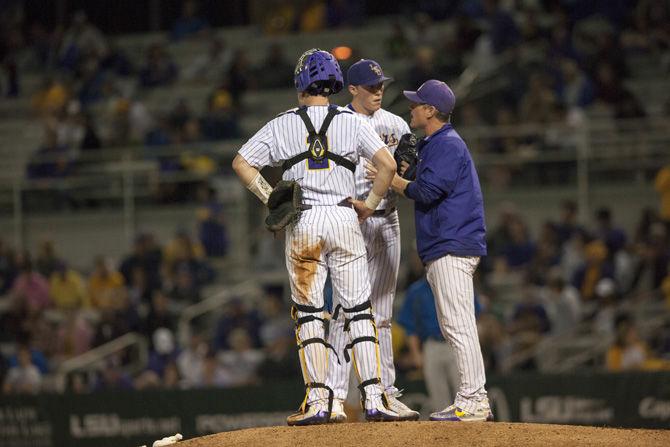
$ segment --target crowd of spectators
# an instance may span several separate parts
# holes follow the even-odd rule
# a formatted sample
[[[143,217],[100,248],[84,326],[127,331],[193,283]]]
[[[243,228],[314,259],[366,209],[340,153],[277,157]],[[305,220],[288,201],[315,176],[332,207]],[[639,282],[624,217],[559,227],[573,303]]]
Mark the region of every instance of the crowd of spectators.
[[[180,230],[173,239],[161,247],[150,233],[138,235],[132,250],[116,267],[100,256],[88,275],[63,263],[51,242],[44,242],[34,258],[1,245],[2,313],[3,341],[13,343],[14,353],[1,361],[5,392],[36,392],[44,375],[54,371],[61,362],[132,331],[145,335],[151,347],[147,369],[131,377],[125,367],[132,358],[128,351],[107,358],[99,370],[70,375],[67,389],[79,393],[112,388],[142,389],[157,388],[229,387],[256,384],[278,377],[292,378],[298,373],[297,352],[283,286],[266,286],[263,298],[252,300],[233,297],[215,320],[195,320],[190,328],[190,339],[183,343],[178,340],[177,319],[181,309],[202,299],[201,289],[214,278],[204,246]],[[476,278],[476,304],[482,348],[488,373],[538,369],[537,347],[546,337],[561,336],[581,328],[590,336],[614,341],[605,358],[595,362],[613,371],[669,369],[670,365],[670,340],[668,324],[646,333],[635,319],[635,306],[653,303],[670,307],[670,261],[669,222],[652,209],[645,209],[634,232],[623,231],[608,208],[596,209],[591,223],[578,221],[576,204],[568,200],[562,203],[559,216],[531,232],[524,215],[512,205],[505,206],[489,232],[489,256],[483,259]],[[403,291],[422,276],[422,265],[407,264],[407,275],[399,281],[397,306],[403,305]],[[396,355],[400,375],[412,377],[412,369],[421,365],[406,357],[400,331]]]
[[[63,361],[133,330],[145,335],[151,344],[148,369],[132,377],[124,372],[128,356],[110,357],[97,372],[71,375],[67,386],[74,392],[124,388],[234,386],[258,383],[273,377],[297,377],[298,361],[284,291],[269,287],[259,304],[233,299],[209,332],[196,325],[184,346],[176,338],[176,319],[181,309],[202,299],[202,288],[214,278],[207,260],[227,253],[223,211],[212,190],[199,184],[187,198],[201,201],[198,242],[182,231],[162,247],[150,233],[138,236],[132,252],[115,266],[101,256],[88,272],[64,264],[51,243],[43,243],[38,253],[16,252],[0,241],[0,299],[3,342],[14,345],[13,353],[0,358],[0,375],[5,393],[40,391],[42,378]],[[165,173],[188,171],[208,175],[217,171],[216,156],[163,156],[160,149],[245,136],[239,120],[248,113],[244,97],[251,90],[288,88],[291,84],[294,56],[287,56],[279,44],[270,44],[263,60],[253,64],[243,45],[233,45],[213,32],[193,1],[186,1],[182,15],[169,34],[169,42],[152,43],[144,52],[144,60],[135,59],[79,12],[66,27],[50,30],[39,24],[23,24],[20,15],[2,13],[0,59],[4,71],[3,96],[31,96],[33,110],[46,127],[44,141],[29,161],[26,175],[33,179],[59,179],[88,168],[85,154],[104,148],[136,146]],[[580,124],[587,109],[599,104],[617,118],[639,118],[647,113],[625,83],[632,71],[624,56],[641,53],[657,56],[663,70],[668,70],[670,6],[664,1],[596,2],[474,0],[455,2],[439,18],[450,22],[449,32],[421,11],[408,21],[397,20],[385,41],[386,57],[407,62],[406,72],[391,73],[400,85],[414,88],[431,77],[453,81],[469,64],[482,74],[498,72],[504,82],[485,105],[474,102],[460,104],[454,120],[464,128],[495,124],[508,129],[523,124]],[[621,304],[656,290],[670,297],[668,217],[646,210],[633,234],[623,231],[608,208],[597,209],[592,224],[578,222],[575,203],[564,202],[560,217],[531,232],[523,213],[513,206],[503,207],[499,220],[489,227],[489,254],[480,267],[477,281],[480,335],[488,371],[505,373],[512,357],[526,359],[514,367],[533,370],[539,365],[528,355],[545,336],[567,333],[582,323],[615,340],[605,362],[610,370],[662,367],[670,352],[670,336],[642,340],[631,313],[619,311]],[[346,1],[316,2],[297,10],[294,2],[277,2],[259,12],[259,23],[266,34],[318,31],[327,28],[359,26],[365,15]],[[519,157],[572,145],[565,133],[541,138],[512,134],[473,143],[473,151]],[[192,104],[188,98],[177,98],[157,112],[146,105],[146,93],[180,83],[212,86],[205,104]],[[191,39],[206,41],[208,50],[184,67],[169,55],[172,44]],[[37,92],[22,91],[20,55],[28,51],[33,69],[48,73]],[[158,188],[158,197],[173,202],[185,189],[174,184]],[[514,172],[508,167],[486,178],[505,185]],[[273,240],[257,239],[259,253],[271,252]],[[259,256],[258,265],[277,267],[274,256]],[[421,274],[412,269],[399,290],[403,290]],[[69,197],[51,197],[50,202],[69,201]],[[668,185],[658,180],[659,191]]]
[[[559,219],[544,223],[534,238],[520,212],[512,206],[505,207],[489,233],[489,253],[481,268],[479,298],[485,313],[491,313],[499,318],[485,318],[484,333],[506,334],[488,340],[487,361],[503,372],[511,355],[524,360],[515,366],[526,369],[537,369],[535,346],[546,336],[564,334],[584,324],[599,338],[619,340],[620,323],[625,321],[635,329],[635,302],[662,301],[664,285],[669,286],[670,237],[667,224],[653,208],[644,210],[633,233],[629,234],[621,228],[608,208],[596,209],[590,226],[578,222],[576,203],[566,200],[561,207]],[[668,368],[670,356],[668,335],[661,330],[647,340],[649,348],[640,362],[617,367],[608,361],[607,367],[613,369],[638,369],[650,365]],[[665,363],[642,363],[656,356],[665,358]],[[490,325],[502,324],[502,329]]]
[[[33,108],[45,125],[45,142],[36,152],[27,172],[29,178],[62,177],[73,174],[81,153],[106,147],[144,145],[147,159],[157,158],[152,148],[234,138],[245,136],[239,119],[251,112],[244,107],[244,97],[249,90],[290,88],[294,56],[287,56],[279,44],[269,42],[266,56],[254,64],[242,43],[230,44],[211,29],[194,1],[188,1],[165,41],[150,44],[137,59],[115,43],[113,37],[103,34],[80,10],[71,17],[68,26],[50,30],[37,23],[23,23],[23,15],[9,8],[3,15],[3,59],[8,75],[4,95],[33,95]],[[584,111],[597,104],[617,118],[644,118],[646,110],[625,82],[632,75],[626,59],[628,55],[647,54],[664,61],[662,71],[670,69],[670,8],[665,1],[649,0],[635,2],[594,2],[469,0],[450,3],[449,8],[430,9],[430,2],[420,2],[408,13],[412,20],[397,19],[385,39],[386,55],[358,54],[356,47],[350,59],[341,61],[345,70],[355,57],[384,57],[407,62],[407,71],[392,74],[400,86],[414,88],[430,77],[454,81],[468,65],[482,76],[495,71],[503,81],[485,100],[485,104],[461,102],[455,120],[460,127],[494,125],[512,128],[520,124],[545,125],[552,122],[573,127],[584,120]],[[277,1],[250,14],[267,34],[298,32],[307,33],[332,28],[360,26],[366,17],[358,2],[338,1],[302,3]],[[553,137],[511,136],[473,144],[474,151],[523,157],[548,149],[570,147],[571,141],[558,134]],[[211,93],[204,104],[192,104],[189,98],[173,98],[158,110],[149,110],[144,100],[146,93],[158,87],[169,87],[177,82],[211,86]],[[37,92],[22,92],[17,56],[30,53],[28,68],[48,73]],[[171,44],[185,40],[206,42],[207,50],[184,65],[170,55]],[[161,171],[192,170],[184,161],[174,157],[159,162]],[[44,153],[51,154],[44,163]]]
[[[212,283],[217,274],[210,261],[227,253],[228,243],[225,234],[212,225],[224,223],[214,215],[204,215],[209,211],[204,207],[198,239],[192,238],[186,230],[177,231],[174,238],[161,246],[150,232],[136,236],[131,252],[116,264],[104,256],[98,256],[90,270],[70,265],[60,257],[52,241],[45,240],[33,255],[26,251],[17,252],[0,241],[0,324],[3,329],[0,333],[0,342],[14,348],[8,363],[0,361],[0,375],[4,377],[9,369],[5,382],[5,391],[25,390],[29,386],[37,385],[42,374],[53,372],[60,363],[132,331],[143,334],[150,339],[158,337],[165,343],[165,335],[155,335],[156,331],[162,328],[175,332],[178,314],[182,309],[201,300],[203,288]],[[221,336],[221,346],[228,346],[229,338],[227,334]],[[35,365],[39,374],[27,362],[25,352]]]
[[[475,305],[480,339],[487,373],[506,373],[517,370],[538,370],[553,357],[542,357],[565,343],[575,343],[576,338],[596,344],[603,340],[612,342],[606,356],[594,356],[591,365],[613,371],[648,370],[670,370],[670,319],[666,318],[660,326],[649,327],[644,320],[635,321],[640,309],[651,308],[654,315],[667,315],[670,310],[670,221],[652,209],[644,210],[634,231],[630,234],[617,225],[609,209],[597,209],[590,225],[577,220],[577,205],[569,200],[562,203],[558,218],[544,223],[534,236],[522,212],[512,205],[503,207],[498,220],[492,225],[488,235],[489,255],[483,259],[476,275],[475,288]],[[406,282],[408,294],[430,294],[426,302],[432,302],[432,293],[422,281],[423,266],[410,256],[408,262],[410,269]],[[414,370],[422,366],[423,360],[414,349],[406,349],[396,356],[398,367],[406,374],[413,375]],[[430,312],[413,313],[410,335],[419,336],[432,329],[425,316]],[[552,343],[541,345],[549,339]]]

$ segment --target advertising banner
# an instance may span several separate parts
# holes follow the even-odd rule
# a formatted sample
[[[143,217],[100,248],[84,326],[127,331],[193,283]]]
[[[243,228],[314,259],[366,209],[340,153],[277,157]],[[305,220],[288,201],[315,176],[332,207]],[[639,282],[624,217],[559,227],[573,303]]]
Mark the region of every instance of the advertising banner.
[[[262,386],[232,389],[124,391],[77,395],[3,396],[0,402],[0,445],[11,447],[117,447],[147,445],[165,436],[181,433],[187,438],[243,428],[278,425],[284,425],[286,416],[298,408],[304,391],[299,381],[278,381]],[[567,424],[640,428],[670,428],[670,373],[653,373],[553,375],[527,373],[504,377],[491,377],[487,386],[496,421]],[[427,407],[428,398],[422,381],[397,384],[404,389],[403,401],[422,412],[423,418],[430,411]]]

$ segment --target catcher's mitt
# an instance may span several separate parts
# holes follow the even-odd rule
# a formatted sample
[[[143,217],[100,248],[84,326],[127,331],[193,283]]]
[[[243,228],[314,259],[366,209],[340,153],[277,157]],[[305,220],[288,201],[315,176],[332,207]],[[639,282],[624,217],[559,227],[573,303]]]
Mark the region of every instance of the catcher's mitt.
[[[397,164],[398,174],[404,178],[409,180],[413,180],[416,172],[417,154],[417,138],[411,133],[407,133],[401,137],[394,153],[394,157]],[[401,162],[409,163],[409,167],[405,170],[404,174],[401,174]]]
[[[266,227],[269,231],[276,232],[281,230],[289,224],[297,221],[301,213],[302,195],[302,191],[300,185],[295,181],[288,181],[282,180],[277,183],[269,197],[268,202],[269,214],[265,221]]]

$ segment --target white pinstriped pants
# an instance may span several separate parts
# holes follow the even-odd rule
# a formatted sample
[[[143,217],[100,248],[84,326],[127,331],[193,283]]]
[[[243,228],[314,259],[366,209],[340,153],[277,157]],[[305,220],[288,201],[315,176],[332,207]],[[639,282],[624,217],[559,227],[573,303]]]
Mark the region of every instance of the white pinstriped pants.
[[[460,381],[460,387],[456,395],[455,404],[462,409],[471,412],[475,411],[478,403],[487,397],[485,386],[485,370],[478,335],[474,307],[474,298],[473,275],[481,258],[474,256],[459,256],[447,255],[427,263],[427,279],[434,294],[437,313],[441,331],[446,340],[451,344],[455,351]]]
[[[395,393],[395,371],[391,335],[391,320],[400,260],[400,231],[398,214],[395,210],[387,216],[373,216],[365,220],[361,226],[367,252],[367,261],[370,275],[371,291],[371,301],[379,338],[382,386],[386,392]],[[345,362],[338,364],[335,359],[331,358],[327,384],[334,390],[336,398],[345,400],[348,393],[351,365]],[[344,332],[344,317],[340,312],[339,319],[330,321],[329,342],[338,352],[342,352],[349,336]],[[334,299],[333,306],[340,304]]]
[[[286,244],[285,251],[293,301],[298,304],[320,308],[324,305],[324,287],[328,271],[330,272],[333,289],[333,299],[349,309],[367,301],[371,295],[365,245],[356,214],[352,208],[337,206],[316,206],[303,212],[298,223],[290,227],[286,233]],[[336,362],[334,354],[322,344],[314,343],[299,351],[304,382],[326,383],[330,357]],[[379,357],[377,344],[369,342],[362,342],[354,345],[351,356],[361,381],[379,377]],[[325,328],[321,321],[316,320],[301,324],[296,332],[298,343],[313,338],[325,338]],[[351,322],[347,343],[354,338],[375,336],[374,325],[370,319]],[[366,391],[369,406],[375,406],[380,402],[382,389],[379,385],[368,385]],[[328,395],[327,390],[316,388],[309,391],[307,403],[323,402]],[[297,311],[297,318],[315,315],[309,312]],[[345,362],[342,350],[337,352],[340,362]],[[349,317],[359,313],[370,313],[366,311],[351,313]],[[323,317],[326,312],[320,312],[318,316]]]

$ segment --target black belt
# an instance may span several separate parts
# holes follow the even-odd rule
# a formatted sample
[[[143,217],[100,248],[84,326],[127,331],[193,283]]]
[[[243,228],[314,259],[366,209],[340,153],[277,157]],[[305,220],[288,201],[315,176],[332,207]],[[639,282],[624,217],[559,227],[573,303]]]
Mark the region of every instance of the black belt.
[[[393,207],[389,209],[385,209],[375,210],[372,215],[376,217],[382,216],[386,216],[390,214],[396,210],[396,207]]]
[[[349,199],[345,199],[335,205],[349,208],[353,208],[353,207],[352,203],[347,200]],[[313,206],[311,205],[300,205],[300,209],[303,210],[308,210],[313,208]],[[316,205],[319,206],[321,205]]]

